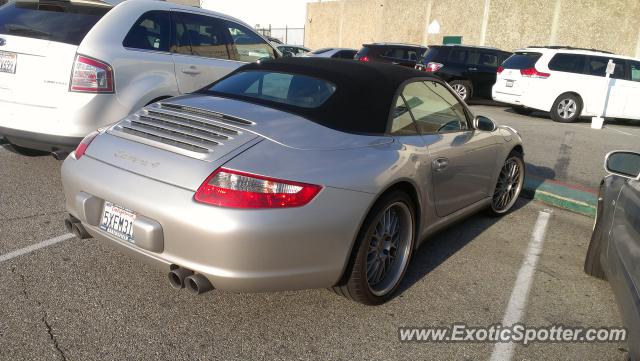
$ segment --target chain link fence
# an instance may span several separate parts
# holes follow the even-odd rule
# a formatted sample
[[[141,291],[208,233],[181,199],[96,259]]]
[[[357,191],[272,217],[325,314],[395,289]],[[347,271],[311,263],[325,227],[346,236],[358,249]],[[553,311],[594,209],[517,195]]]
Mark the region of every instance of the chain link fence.
[[[288,27],[280,28],[273,28],[270,26],[267,28],[257,28],[256,30],[266,37],[271,37],[280,40],[282,43],[292,45],[304,45],[304,40],[305,28],[292,28]]]

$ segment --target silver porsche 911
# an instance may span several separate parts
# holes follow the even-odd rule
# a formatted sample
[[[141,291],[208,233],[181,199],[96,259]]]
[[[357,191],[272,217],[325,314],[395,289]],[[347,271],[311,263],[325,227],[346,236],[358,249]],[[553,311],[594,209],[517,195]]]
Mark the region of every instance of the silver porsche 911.
[[[327,287],[350,299],[367,304],[379,304],[391,298],[401,281],[414,251],[428,235],[483,208],[498,216],[511,210],[524,184],[523,141],[514,129],[496,126],[490,119],[474,115],[443,81],[424,73],[402,67],[329,59],[288,58],[249,64],[196,93],[152,104],[114,125],[88,136],[63,163],[62,174],[68,212],[66,227],[81,238],[96,237],[167,271],[171,285],[197,294],[213,289],[236,291],[272,291]]]

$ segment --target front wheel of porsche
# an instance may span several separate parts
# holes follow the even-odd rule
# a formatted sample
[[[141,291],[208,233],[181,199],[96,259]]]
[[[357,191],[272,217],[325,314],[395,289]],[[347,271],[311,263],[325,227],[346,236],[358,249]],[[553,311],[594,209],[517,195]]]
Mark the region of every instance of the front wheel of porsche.
[[[383,196],[376,204],[367,217],[359,233],[356,252],[353,256],[352,265],[345,283],[332,288],[337,293],[357,302],[369,305],[377,305],[385,302],[390,299],[402,280],[410,261],[415,241],[415,211],[413,203],[407,194],[397,191]]]
[[[513,208],[522,190],[525,176],[525,169],[523,156],[516,152],[512,152],[505,161],[501,169],[491,202],[490,211],[492,215],[499,216],[506,214]]]

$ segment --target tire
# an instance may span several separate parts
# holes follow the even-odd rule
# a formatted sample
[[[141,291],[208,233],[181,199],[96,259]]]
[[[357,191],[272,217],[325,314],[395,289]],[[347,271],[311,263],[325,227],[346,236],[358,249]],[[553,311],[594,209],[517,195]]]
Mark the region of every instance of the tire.
[[[488,209],[489,215],[498,217],[509,213],[512,209],[521,193],[524,186],[525,170],[523,155],[513,150],[508,156],[502,166],[498,178],[492,197],[491,204]],[[510,174],[512,164],[517,167],[513,175]]]
[[[581,98],[574,94],[566,93],[559,96],[554,102],[552,107],[550,111],[551,117],[554,121],[564,123],[568,123],[575,122],[580,116],[583,106]]]
[[[350,264],[342,284],[331,288],[334,292],[351,300],[368,305],[379,305],[391,299],[402,280],[407,269],[414,249],[416,236],[415,225],[415,207],[409,196],[401,191],[394,191],[385,195],[378,200],[367,216],[359,232]],[[389,236],[385,230],[383,237],[375,236],[387,227],[380,223],[389,212],[398,216],[397,239],[394,253],[393,248],[393,229]],[[379,266],[385,265],[389,270],[375,273]],[[392,225],[393,218],[389,215],[388,224]],[[386,256],[383,260],[379,257],[383,257],[386,249]],[[391,254],[395,254],[395,259],[391,259]],[[391,263],[387,267],[387,260]]]
[[[471,82],[463,80],[452,80],[449,84],[462,100],[466,102],[473,97],[473,88]]]
[[[600,260],[604,239],[602,224],[603,204],[602,200],[599,196],[598,203],[595,224],[590,242],[585,259],[584,266],[584,272],[593,277],[605,280],[606,276]]]
[[[528,115],[532,114],[535,110],[536,109],[527,108],[519,106],[513,106],[512,109],[515,113],[522,115]]]

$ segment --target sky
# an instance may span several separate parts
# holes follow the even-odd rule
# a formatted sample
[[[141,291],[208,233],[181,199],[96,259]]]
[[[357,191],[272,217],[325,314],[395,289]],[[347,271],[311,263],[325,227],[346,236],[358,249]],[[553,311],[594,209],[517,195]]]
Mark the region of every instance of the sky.
[[[223,13],[240,19],[254,27],[258,24],[262,27],[268,28],[269,24],[273,27],[304,27],[306,14],[306,3],[318,0],[201,0],[201,6],[206,9]]]

